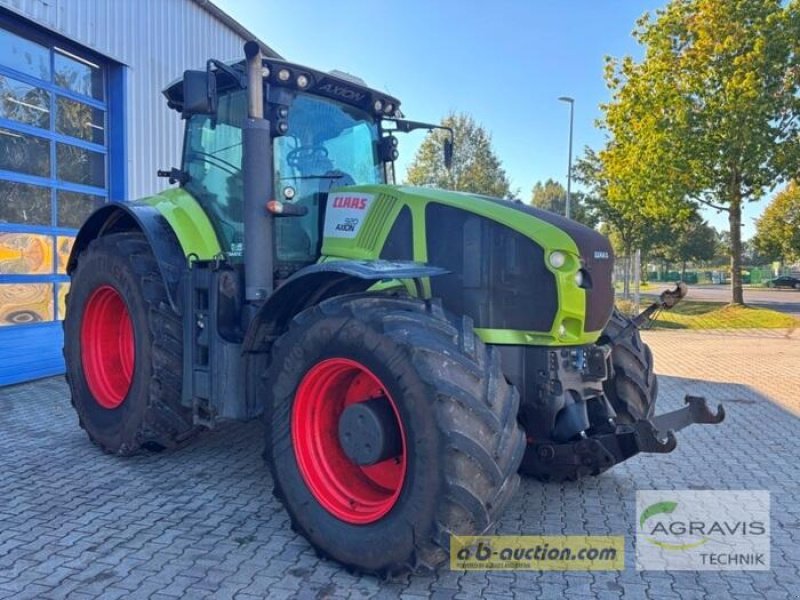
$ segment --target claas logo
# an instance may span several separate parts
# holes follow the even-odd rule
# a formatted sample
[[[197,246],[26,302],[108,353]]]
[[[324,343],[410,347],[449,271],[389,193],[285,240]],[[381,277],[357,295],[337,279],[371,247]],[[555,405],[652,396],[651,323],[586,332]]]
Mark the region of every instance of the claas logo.
[[[362,197],[342,196],[334,198],[333,202],[333,208],[347,208],[360,210],[364,210],[367,205],[367,199]]]

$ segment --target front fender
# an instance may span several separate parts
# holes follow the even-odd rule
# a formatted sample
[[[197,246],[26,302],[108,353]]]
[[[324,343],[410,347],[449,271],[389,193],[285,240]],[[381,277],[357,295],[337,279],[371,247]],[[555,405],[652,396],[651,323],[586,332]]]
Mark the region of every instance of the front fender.
[[[273,293],[259,309],[249,325],[243,344],[243,352],[265,352],[272,340],[283,332],[292,318],[303,310],[332,297],[365,291],[379,281],[394,280],[416,280],[448,273],[447,269],[408,261],[377,261],[337,260],[312,265],[298,271]]]

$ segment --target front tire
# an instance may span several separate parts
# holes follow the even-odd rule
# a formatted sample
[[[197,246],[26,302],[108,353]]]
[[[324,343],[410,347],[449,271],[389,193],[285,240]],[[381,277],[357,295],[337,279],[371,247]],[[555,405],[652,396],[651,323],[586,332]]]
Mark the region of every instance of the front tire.
[[[630,424],[653,416],[658,393],[658,382],[654,367],[653,354],[649,347],[642,339],[638,328],[624,315],[615,308],[609,321],[598,343],[611,345],[611,373],[604,385],[604,391],[617,415],[617,423]]]
[[[374,295],[356,295],[331,299],[298,315],[272,349],[272,362],[267,371],[266,454],[272,473],[275,494],[288,509],[294,529],[304,535],[321,555],[331,557],[354,569],[387,576],[405,571],[432,570],[448,558],[450,534],[477,535],[490,530],[517,487],[517,470],[524,451],[524,436],[516,421],[519,395],[504,379],[496,352],[476,338],[469,319],[456,320],[446,317],[442,309],[418,300]],[[347,405],[386,397],[402,439],[395,454],[378,464],[360,466],[346,456],[334,430]]]
[[[191,411],[181,405],[182,340],[180,318],[172,309],[155,259],[145,237],[138,233],[118,233],[96,239],[79,255],[67,300],[67,310],[64,322],[66,375],[79,423],[93,442],[107,452],[122,455],[133,454],[141,448],[160,449],[174,446],[194,434]]]

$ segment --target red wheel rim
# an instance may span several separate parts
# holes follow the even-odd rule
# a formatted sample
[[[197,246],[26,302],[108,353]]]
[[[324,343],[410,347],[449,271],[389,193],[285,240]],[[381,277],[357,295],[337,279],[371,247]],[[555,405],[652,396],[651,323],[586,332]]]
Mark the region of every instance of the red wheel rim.
[[[135,354],[133,328],[129,312],[120,294],[112,286],[103,286],[96,289],[91,295],[86,306],[81,327],[81,352],[84,375],[92,395],[100,406],[107,409],[115,409],[123,403],[131,385],[134,368],[134,360]]]
[[[401,492],[406,472],[406,441],[402,422],[396,404],[380,380],[362,364],[349,359],[335,358],[325,360],[317,364],[305,375],[298,388],[292,412],[292,437],[295,455],[301,474],[315,498],[326,510],[347,523],[365,524],[377,521],[389,512],[395,504]],[[343,451],[338,438],[338,422],[345,408],[351,404],[381,397],[386,397],[390,403],[401,432],[402,448],[400,455],[369,466],[361,466],[351,461]]]

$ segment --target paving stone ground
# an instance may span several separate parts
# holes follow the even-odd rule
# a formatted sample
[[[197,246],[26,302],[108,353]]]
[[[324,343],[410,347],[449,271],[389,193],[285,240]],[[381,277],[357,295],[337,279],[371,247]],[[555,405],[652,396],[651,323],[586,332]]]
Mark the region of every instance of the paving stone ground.
[[[178,450],[123,459],[104,455],[92,446],[78,426],[61,377],[0,390],[0,598],[146,598],[154,600],[181,598],[518,598],[783,599],[800,598],[800,409],[800,334],[781,332],[698,333],[694,332],[647,332],[661,376],[660,411],[676,408],[687,391],[724,403],[729,417],[721,426],[696,426],[680,433],[678,449],[669,455],[641,455],[597,478],[569,484],[543,484],[525,480],[499,526],[500,533],[626,535],[626,569],[621,572],[453,572],[445,567],[435,575],[408,577],[389,583],[347,573],[338,564],[317,559],[305,540],[292,533],[285,513],[271,495],[271,480],[261,462],[261,426],[257,423],[227,423]],[[766,489],[772,492],[772,569],[767,572],[636,572],[632,563],[636,489]]]

